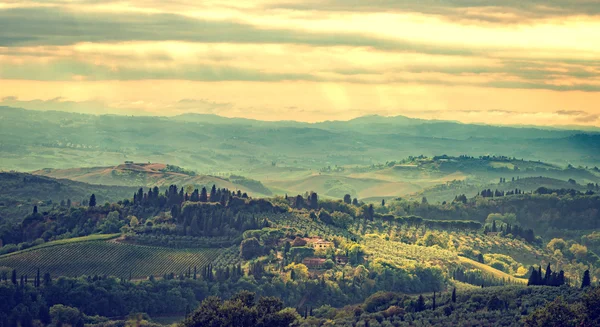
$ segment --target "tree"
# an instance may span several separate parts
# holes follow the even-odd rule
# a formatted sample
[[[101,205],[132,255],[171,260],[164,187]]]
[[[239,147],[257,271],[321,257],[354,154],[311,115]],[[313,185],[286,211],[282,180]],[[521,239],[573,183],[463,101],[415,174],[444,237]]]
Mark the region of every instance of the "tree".
[[[217,193],[215,184],[214,183],[211,189],[210,196],[210,202],[217,202],[218,200],[216,196],[216,192]]]
[[[310,205],[311,209],[315,209],[314,210],[318,209],[318,196],[316,192],[312,192],[310,195]]]
[[[63,325],[78,326],[82,321],[82,315],[78,309],[60,304],[56,304],[50,308],[50,314],[53,324],[58,327],[65,326]]]
[[[304,206],[304,200],[302,196],[303,195],[297,195],[296,198],[295,203],[295,207],[298,209],[302,209]]]
[[[358,200],[356,199],[358,198],[354,198],[352,201],[352,203],[354,206],[358,206],[359,204]]]
[[[540,285],[541,281],[541,276],[538,275],[538,270],[536,270],[533,266],[531,269],[531,273],[527,284],[528,286],[535,285]]]
[[[89,203],[89,207],[95,207],[96,205],[96,198],[95,194],[93,194],[90,196]]]
[[[588,271],[587,269],[584,273],[582,281],[581,289],[591,286],[591,282],[589,269]]]
[[[130,220],[129,224],[131,227],[135,227],[139,225],[139,220],[134,216],[130,216],[130,217],[129,221]]]
[[[537,326],[541,327],[546,326],[577,326],[577,314],[561,297],[557,297],[553,302],[549,303],[544,307],[537,310],[525,318],[524,321],[526,326]]]
[[[381,204],[382,207],[386,206],[385,205],[385,199],[382,199]]]
[[[573,255],[576,259],[580,260],[584,259],[587,255],[588,250],[586,246],[575,243],[569,249],[569,250]]]
[[[424,297],[421,295],[420,294],[415,305],[415,311],[418,312],[424,311],[426,309]]]
[[[11,280],[12,284],[17,285],[17,273],[16,269],[13,269],[12,271]]]
[[[44,284],[45,286],[49,286],[52,285],[52,279],[50,273],[46,272],[44,275]]]
[[[559,238],[554,238],[547,244],[547,248],[553,252],[558,249],[559,250],[563,251],[567,246],[567,244],[563,239]]]
[[[37,214],[38,212],[38,208],[36,204],[33,208],[33,214]]]
[[[421,203],[424,204],[428,204],[428,201],[426,197],[424,196],[423,195]]]
[[[206,202],[208,201],[208,197],[206,187],[203,187],[201,191],[201,193],[199,197],[199,201],[202,202]]]
[[[260,254],[262,250],[261,246],[259,242],[256,238],[255,239],[254,237],[243,240],[240,246],[240,254],[242,258],[247,260],[259,255],[261,255]]]
[[[543,280],[543,284],[548,285],[552,284],[551,283],[552,275],[552,271],[550,265],[550,263],[548,263],[547,268],[545,272],[545,275]]]
[[[352,199],[350,194],[345,194],[343,198],[343,202],[347,204],[351,204],[352,203]]]
[[[456,303],[456,287],[454,287],[452,292],[452,296],[451,298],[453,303]]]

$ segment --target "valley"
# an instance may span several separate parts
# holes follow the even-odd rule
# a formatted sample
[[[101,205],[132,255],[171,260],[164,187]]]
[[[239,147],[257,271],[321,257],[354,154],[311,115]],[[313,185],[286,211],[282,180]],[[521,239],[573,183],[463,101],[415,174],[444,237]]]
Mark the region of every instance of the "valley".
[[[54,149],[52,153],[90,151],[77,164],[73,161],[58,162],[32,151],[28,168],[12,172],[10,155],[2,157],[0,179],[0,286],[13,292],[27,292],[36,299],[29,307],[42,315],[49,305],[65,305],[77,309],[87,325],[100,327],[106,320],[124,324],[131,312],[145,312],[148,325],[164,320],[190,318],[190,312],[219,295],[222,307],[248,291],[260,298],[276,297],[289,318],[307,326],[356,321],[363,325],[388,322],[403,326],[446,319],[475,325],[501,321],[514,327],[533,317],[559,294],[572,296],[567,305],[586,302],[600,276],[599,169],[584,158],[595,158],[596,144],[580,145],[572,162],[551,155],[525,156],[457,153],[457,146],[442,151],[428,139],[416,153],[405,155],[400,145],[388,158],[382,146],[366,145],[367,151],[342,146],[326,153],[318,149],[318,134],[333,142],[350,125],[369,139],[376,129],[393,131],[397,124],[404,127],[407,139],[424,138],[422,128],[435,135],[430,125],[443,123],[371,117],[348,122],[329,122],[310,125],[292,122],[272,123],[208,117],[145,118],[145,123],[211,127],[202,131],[216,133],[227,124],[254,131],[255,135],[234,136],[236,146],[218,145],[219,150],[182,150],[182,155],[148,154],[139,139],[130,139],[136,149],[109,146],[108,137],[93,147],[32,143],[28,147]],[[552,140],[557,147],[566,138],[586,139],[566,131],[507,128],[514,132],[503,141],[537,143]],[[120,134],[112,117],[74,116],[59,112],[43,115],[50,125],[111,122],[112,133]],[[447,135],[476,149],[479,141],[465,135],[474,130],[493,134],[505,132],[488,126],[466,126],[444,123],[457,129]],[[296,148],[291,156],[283,143],[275,143],[285,129],[294,129]],[[231,166],[226,151],[254,153]],[[128,157],[110,155],[111,151],[137,153]],[[271,132],[279,136],[263,139],[268,145],[255,141]],[[263,146],[273,147],[267,156],[256,150]],[[100,294],[97,300],[85,301],[93,294]],[[442,137],[434,142],[449,142]],[[467,319],[469,311],[477,315]]]

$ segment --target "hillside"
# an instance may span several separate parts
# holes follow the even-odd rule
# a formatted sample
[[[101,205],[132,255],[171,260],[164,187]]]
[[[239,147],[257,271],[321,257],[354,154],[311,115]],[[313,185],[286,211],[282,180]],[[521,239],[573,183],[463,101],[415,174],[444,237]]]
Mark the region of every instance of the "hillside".
[[[484,156],[475,158],[463,156],[455,157],[444,155],[432,157],[421,156],[383,163],[367,165],[327,166],[318,170],[296,169],[289,167],[273,167],[269,169],[254,169],[247,171],[247,175],[262,181],[277,194],[298,194],[310,190],[331,198],[341,198],[346,194],[368,201],[378,201],[400,197],[406,197],[419,200],[424,196],[435,202],[451,201],[458,195],[465,194],[472,196],[484,189],[507,191],[517,189],[530,192],[542,187],[553,189],[574,189],[580,191],[588,190],[588,183],[596,184],[600,182],[600,171],[593,168],[564,168],[543,162],[504,157]],[[575,183],[567,181],[572,179]]]
[[[437,296],[439,306],[446,306],[454,289],[458,289],[460,302],[476,288],[513,290],[529,294],[543,287],[571,292],[579,289],[567,286],[581,284],[584,271],[599,264],[600,257],[567,235],[597,229],[596,208],[600,197],[581,193],[521,194],[490,198],[475,197],[443,205],[401,200],[390,201],[384,205],[350,204],[313,194],[308,197],[249,198],[219,187],[208,199],[180,196],[180,187],[171,187],[163,191],[138,194],[133,200],[98,206],[58,206],[46,212],[28,214],[22,222],[0,230],[3,245],[0,250],[0,277],[8,287],[40,292],[45,300],[60,298],[69,299],[61,304],[77,307],[86,315],[123,316],[139,310],[154,315],[184,315],[187,306],[196,308],[200,301],[211,295],[229,298],[241,290],[253,291],[258,296],[277,296],[283,305],[303,309],[308,318],[310,308],[315,308],[315,317],[321,317],[322,310],[341,311],[350,306],[372,313],[389,296],[402,298],[393,304],[412,314],[426,310],[422,304],[415,308],[415,300]],[[551,241],[537,236],[538,226],[561,232],[565,239]],[[529,287],[523,286],[531,273],[545,268],[548,276]],[[82,290],[104,289],[84,303],[79,302]],[[600,276],[600,270],[593,269],[587,273],[595,283]],[[501,307],[487,300],[482,306],[495,310]],[[555,220],[553,216],[563,216],[565,220]],[[144,308],[134,305],[143,300]],[[535,232],[523,226],[535,226]],[[149,166],[150,171],[163,166]]]
[[[419,200],[425,197],[430,201],[435,203],[452,201],[457,195],[464,194],[471,196],[475,195],[486,189],[504,191],[504,192],[518,189],[527,192],[532,192],[541,187],[552,189],[572,189],[585,192],[588,188],[584,185],[569,183],[568,181],[546,177],[526,177],[512,181],[508,181],[504,183],[498,183],[480,184],[464,181],[456,180],[433,186],[412,194],[407,195],[407,198]]]
[[[194,188],[211,187],[216,184],[216,187],[237,190],[259,196],[269,195],[272,193],[259,182],[249,180],[235,176],[231,179],[204,175],[198,175],[194,172],[175,166],[158,163],[135,163],[131,162],[109,167],[76,168],[66,169],[43,169],[32,172],[32,174],[57,178],[69,179],[92,184],[113,185],[120,186],[167,187],[174,184],[181,185],[192,185]]]
[[[44,211],[70,199],[74,204],[88,199],[91,194],[95,194],[99,203],[111,202],[116,202],[130,197],[137,189],[137,187],[94,185],[62,178],[58,179],[44,176],[12,172],[0,172],[0,222],[6,219],[10,220],[17,219],[21,219],[32,212],[33,206],[38,206],[39,212]]]

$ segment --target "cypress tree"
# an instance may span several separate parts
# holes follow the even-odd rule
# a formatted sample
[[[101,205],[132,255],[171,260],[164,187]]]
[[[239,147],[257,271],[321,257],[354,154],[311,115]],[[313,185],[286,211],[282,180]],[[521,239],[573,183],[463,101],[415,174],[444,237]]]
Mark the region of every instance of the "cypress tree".
[[[48,272],[44,274],[44,285],[46,286],[50,286],[52,283],[52,281],[50,273],[48,273]]]
[[[96,198],[95,194],[93,194],[90,196],[89,203],[89,207],[95,207],[96,205]]]
[[[420,312],[424,310],[425,310],[425,301],[423,296],[421,295],[419,295],[416,305],[415,310],[416,312]]]
[[[206,202],[208,201],[208,197],[206,187],[203,187],[201,191],[201,193],[199,199],[200,202]]]
[[[587,269],[584,273],[582,281],[581,289],[591,286],[591,282],[589,269],[588,271]]]
[[[210,202],[217,202],[216,189],[216,185],[215,187],[214,183],[211,189],[210,196]]]
[[[454,287],[452,293],[452,298],[451,298],[453,303],[456,303],[456,287]]]
[[[17,273],[16,269],[13,269],[12,272],[11,278],[11,282],[15,285],[17,284]]]
[[[318,209],[318,196],[316,192],[312,192],[310,196],[310,203],[311,209]]]
[[[550,265],[550,263],[548,263],[547,268],[545,272],[545,275],[543,280],[543,284],[546,285],[551,285],[552,283],[552,271]]]

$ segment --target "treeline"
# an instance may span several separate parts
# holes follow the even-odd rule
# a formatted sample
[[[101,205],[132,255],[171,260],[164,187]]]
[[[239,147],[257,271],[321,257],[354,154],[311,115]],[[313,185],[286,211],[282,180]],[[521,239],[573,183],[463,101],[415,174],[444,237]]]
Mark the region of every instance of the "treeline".
[[[497,227],[496,220],[494,220],[491,225],[487,223],[484,227],[484,233],[498,233],[502,236],[515,238],[516,237],[522,238],[524,240],[529,243],[535,243],[536,239],[533,229],[525,229],[518,225],[513,225],[509,223],[501,224],[500,223],[500,227]]]
[[[298,325],[303,327],[322,326],[328,324],[344,326],[512,326],[578,326],[591,327],[600,325],[600,312],[599,308],[600,288],[590,289],[584,292],[577,288],[561,287],[546,287],[528,288],[521,286],[505,286],[503,287],[491,287],[462,291],[451,289],[446,292],[424,296],[409,296],[402,294],[387,292],[376,293],[360,304],[337,309],[326,306],[310,310],[310,314],[306,319],[299,321]]]
[[[482,228],[482,224],[478,222],[474,221],[464,220],[439,220],[425,219],[421,217],[417,216],[403,216],[383,215],[375,214],[375,218],[380,218],[385,221],[394,222],[399,225],[418,226],[424,226],[430,228],[448,229],[471,230],[479,230]]]
[[[452,278],[455,280],[477,286],[485,287],[496,286],[500,286],[512,284],[519,284],[512,280],[504,278],[498,278],[485,273],[478,269],[466,269],[461,266],[452,271]]]
[[[438,220],[471,220],[484,222],[489,215],[494,213],[507,214],[515,214],[518,224],[525,229],[531,229],[543,236],[553,236],[560,231],[569,230],[596,230],[600,229],[600,201],[600,195],[579,195],[529,194],[523,194],[507,197],[498,197],[488,198],[478,197],[470,199],[464,203],[460,201],[444,204],[432,204],[421,201],[409,201],[401,199],[387,202],[385,206],[376,207],[376,211],[382,215],[389,214],[396,216],[419,216],[425,219]]]

